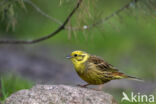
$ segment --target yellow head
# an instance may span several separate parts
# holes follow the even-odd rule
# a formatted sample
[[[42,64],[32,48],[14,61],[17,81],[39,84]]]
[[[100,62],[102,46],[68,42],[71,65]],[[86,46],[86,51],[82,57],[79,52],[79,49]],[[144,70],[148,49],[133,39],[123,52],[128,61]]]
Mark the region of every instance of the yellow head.
[[[90,55],[88,53],[81,51],[77,50],[79,51],[73,51],[69,56],[65,57],[69,59],[73,62],[74,66],[76,64],[78,64],[86,62]]]

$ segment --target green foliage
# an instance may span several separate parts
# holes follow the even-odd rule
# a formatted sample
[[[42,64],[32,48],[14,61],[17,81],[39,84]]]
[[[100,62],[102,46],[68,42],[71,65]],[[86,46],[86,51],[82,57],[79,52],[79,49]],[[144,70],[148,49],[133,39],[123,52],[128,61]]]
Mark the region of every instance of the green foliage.
[[[11,75],[2,75],[0,79],[1,83],[0,84],[1,85],[0,88],[0,101],[2,101],[6,99],[9,95],[19,90],[23,89],[27,89],[32,87],[33,83],[30,81],[25,79],[18,76],[16,76],[9,74]]]
[[[6,27],[8,32],[9,28],[13,28],[14,30],[16,23],[16,12],[15,8],[17,7],[17,4],[21,6],[23,9],[25,7],[24,4],[23,0],[1,0],[0,3],[0,21],[1,23],[1,20]]]

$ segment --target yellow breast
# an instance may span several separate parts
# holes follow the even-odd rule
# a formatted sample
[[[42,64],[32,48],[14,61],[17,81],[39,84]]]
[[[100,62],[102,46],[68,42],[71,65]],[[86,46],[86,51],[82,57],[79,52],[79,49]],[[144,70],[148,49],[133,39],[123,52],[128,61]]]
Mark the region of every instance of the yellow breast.
[[[78,64],[74,64],[74,65],[76,71],[79,75],[80,76],[84,74],[85,72],[85,65],[82,63]]]
[[[95,67],[89,67],[92,69],[85,69],[88,68],[85,63],[83,64],[78,64],[74,65],[76,71],[80,77],[81,78],[88,83],[91,84],[97,85],[98,84],[103,84],[103,80],[102,82],[101,78],[103,76],[99,76],[98,73],[100,72],[96,72],[98,71],[93,68]]]

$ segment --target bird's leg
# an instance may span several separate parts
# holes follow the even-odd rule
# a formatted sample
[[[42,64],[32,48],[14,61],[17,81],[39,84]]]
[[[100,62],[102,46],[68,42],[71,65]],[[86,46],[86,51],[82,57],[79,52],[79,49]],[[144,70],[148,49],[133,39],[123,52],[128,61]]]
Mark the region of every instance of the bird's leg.
[[[77,85],[77,86],[86,88],[88,85],[90,85],[90,84],[86,84],[84,85]]]
[[[99,85],[98,88],[89,88],[96,91],[102,91],[103,85]]]
[[[103,84],[98,86],[98,90],[101,91],[103,87]]]

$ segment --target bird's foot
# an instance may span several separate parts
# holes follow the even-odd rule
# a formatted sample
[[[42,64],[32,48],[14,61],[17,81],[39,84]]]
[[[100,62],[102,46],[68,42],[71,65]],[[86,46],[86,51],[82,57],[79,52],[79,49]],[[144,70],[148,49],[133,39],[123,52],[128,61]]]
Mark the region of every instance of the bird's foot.
[[[102,91],[103,85],[99,85],[98,88],[88,88],[96,91]]]
[[[87,88],[88,85],[90,85],[90,84],[80,85],[78,84],[77,86],[85,88]]]

